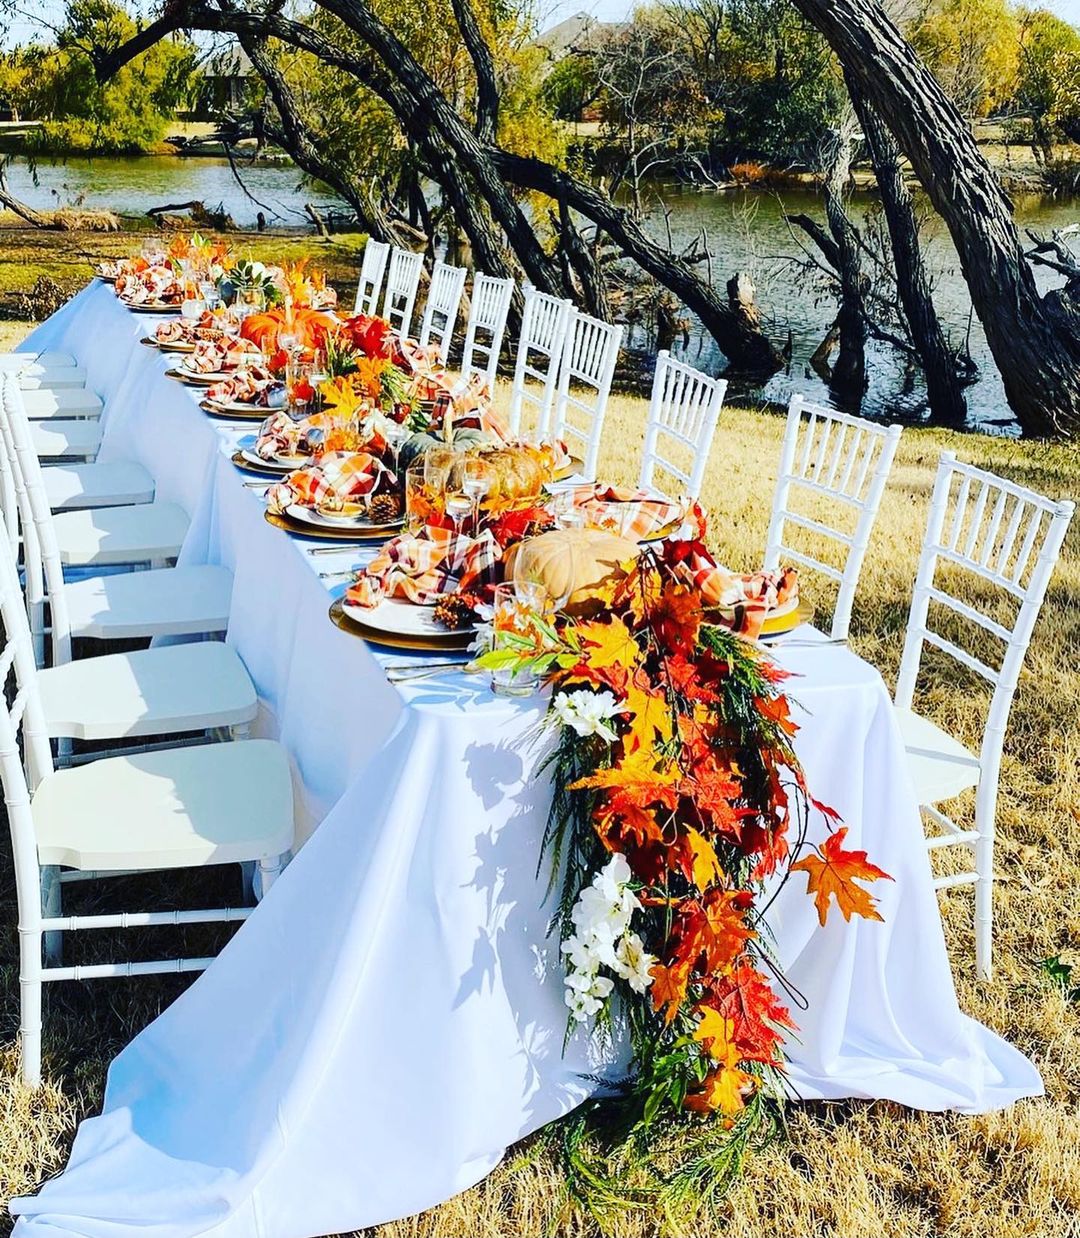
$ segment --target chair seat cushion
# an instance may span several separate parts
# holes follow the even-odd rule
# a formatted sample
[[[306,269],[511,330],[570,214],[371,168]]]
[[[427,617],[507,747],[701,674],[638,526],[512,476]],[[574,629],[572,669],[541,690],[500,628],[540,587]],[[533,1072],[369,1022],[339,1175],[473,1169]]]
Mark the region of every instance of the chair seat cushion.
[[[64,368],[71,368],[77,366],[77,360],[71,353],[55,350],[43,350],[39,352],[30,351],[20,352],[0,353],[0,372],[21,372],[38,369],[46,370]]]
[[[906,749],[911,776],[920,805],[932,805],[953,797],[970,788],[977,786],[980,778],[980,760],[965,747],[931,721],[907,709],[897,709],[896,713]]]
[[[100,416],[103,408],[103,402],[97,394],[84,388],[66,388],[55,390],[37,390],[23,393],[22,398],[26,413],[31,422],[51,419],[96,418]]]
[[[85,368],[81,366],[52,368],[46,368],[39,365],[31,365],[18,370],[20,390],[27,392],[45,389],[75,388],[86,387],[87,376]]]
[[[281,855],[292,847],[293,803],[288,758],[280,745],[267,739],[189,747],[104,759],[49,774],[35,790],[32,806],[40,863],[88,870],[181,868],[255,860]]]
[[[186,514],[177,504],[153,502],[136,506],[89,509],[56,513],[53,520],[61,562],[66,566],[102,566],[177,558],[190,522]]]
[[[31,440],[35,451],[41,459],[70,456],[91,457],[96,454],[102,438],[102,430],[98,421],[91,419],[78,420],[60,420],[34,421],[30,423]]]
[[[219,566],[199,565],[92,577],[67,584],[64,591],[72,636],[105,639],[125,639],[166,635],[192,635],[223,632],[227,629],[232,589],[232,576],[228,569]]]
[[[52,511],[146,503],[154,499],[155,481],[143,466],[133,461],[126,460],[74,465],[57,465],[42,469],[45,490]]]
[[[258,700],[251,679],[234,649],[220,641],[203,641],[81,659],[38,672],[42,703],[50,736],[89,740],[115,739],[177,733],[246,724],[255,718]]]

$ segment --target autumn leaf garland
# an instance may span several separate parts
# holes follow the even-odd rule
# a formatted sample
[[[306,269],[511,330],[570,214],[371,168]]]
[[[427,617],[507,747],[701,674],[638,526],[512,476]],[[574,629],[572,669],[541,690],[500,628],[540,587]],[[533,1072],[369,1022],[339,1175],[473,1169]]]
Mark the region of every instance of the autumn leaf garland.
[[[557,736],[547,764],[555,789],[543,850],[560,891],[554,924],[561,937],[571,1034],[584,1024],[611,1027],[617,998],[630,1031],[634,1060],[620,1103],[629,1108],[631,1127],[646,1128],[661,1114],[688,1110],[721,1114],[729,1124],[762,1088],[779,1089],[783,1035],[796,1026],[775,988],[777,971],[763,938],[758,901],[765,878],[805,872],[822,925],[834,903],[844,915],[881,919],[865,883],[888,877],[861,852],[848,850],[835,813],[811,797],[790,742],[797,729],[782,687],[785,676],[760,647],[710,623],[702,599],[676,575],[677,543],[642,554],[596,606],[594,616],[556,622],[534,648],[518,650],[519,659],[549,676],[553,691],[546,724]],[[812,811],[821,815],[830,832],[820,846],[810,847],[803,838]]]

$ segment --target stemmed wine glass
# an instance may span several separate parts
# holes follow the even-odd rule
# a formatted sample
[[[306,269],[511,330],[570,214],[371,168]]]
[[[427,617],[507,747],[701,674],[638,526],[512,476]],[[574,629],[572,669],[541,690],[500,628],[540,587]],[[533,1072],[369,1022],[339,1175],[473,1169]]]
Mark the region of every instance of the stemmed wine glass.
[[[471,526],[474,536],[478,530],[480,501],[490,492],[495,480],[494,471],[489,462],[478,456],[474,457],[470,456],[464,462],[461,487],[464,494],[470,501]]]

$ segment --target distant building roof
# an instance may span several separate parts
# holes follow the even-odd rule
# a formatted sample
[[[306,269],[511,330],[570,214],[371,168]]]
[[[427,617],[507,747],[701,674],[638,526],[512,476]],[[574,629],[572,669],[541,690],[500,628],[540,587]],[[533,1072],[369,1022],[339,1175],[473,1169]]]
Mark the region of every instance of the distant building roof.
[[[237,77],[246,78],[254,75],[254,68],[247,54],[238,43],[230,43],[217,49],[199,66],[198,71],[205,78],[230,78]]]
[[[571,52],[596,51],[614,36],[629,28],[632,22],[609,22],[601,21],[584,12],[580,12],[563,20],[533,39],[532,44],[548,51],[554,59],[560,59]]]

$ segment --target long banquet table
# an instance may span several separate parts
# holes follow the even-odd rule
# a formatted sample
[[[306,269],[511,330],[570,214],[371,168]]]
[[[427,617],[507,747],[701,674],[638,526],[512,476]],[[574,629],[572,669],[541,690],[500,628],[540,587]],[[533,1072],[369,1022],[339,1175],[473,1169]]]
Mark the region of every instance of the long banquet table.
[[[459,673],[395,690],[370,647],[332,626],[326,614],[335,586],[318,575],[356,562],[355,550],[316,557],[264,520],[262,502],[229,461],[241,431],[204,415],[193,391],[163,376],[169,359],[138,342],[156,320],[126,312],[106,285],[94,283],[33,334],[23,347],[72,350],[105,401],[102,459],[135,457],[154,475],[159,499],[179,502],[192,517],[182,560],[226,564],[236,576],[228,636],[252,674],[262,702],[261,733],[281,738],[293,760],[300,834],[308,841],[215,963],[111,1064],[103,1113],[81,1124],[66,1173],[14,1205],[20,1235],[295,1238],[361,1229],[430,1207],[486,1176],[512,1142],[577,1106],[594,1087],[585,1077],[615,1066],[579,1031],[562,1051],[566,1016],[557,946],[549,937],[536,861],[550,793],[526,733],[544,708],[540,699],[506,702]],[[876,884],[883,923],[833,918],[822,929],[801,879],[787,883],[767,914],[781,964],[808,1004],[787,1047],[793,1093],[802,1098],[888,1098],[920,1109],[983,1112],[1043,1091],[1037,1070],[1011,1046],[961,1013],[957,1005],[919,821],[886,688],[877,673],[845,647],[778,649],[803,716],[796,746],[814,795],[838,809],[856,845],[896,879]]]

